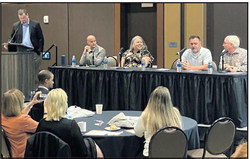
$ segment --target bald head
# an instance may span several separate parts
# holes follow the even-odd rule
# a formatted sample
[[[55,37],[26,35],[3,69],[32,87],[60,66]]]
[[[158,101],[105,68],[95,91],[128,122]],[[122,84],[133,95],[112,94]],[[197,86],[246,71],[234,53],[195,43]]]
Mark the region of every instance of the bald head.
[[[90,35],[88,36],[87,37],[87,43],[91,48],[92,51],[93,49],[96,45],[97,44],[96,39],[94,35]]]

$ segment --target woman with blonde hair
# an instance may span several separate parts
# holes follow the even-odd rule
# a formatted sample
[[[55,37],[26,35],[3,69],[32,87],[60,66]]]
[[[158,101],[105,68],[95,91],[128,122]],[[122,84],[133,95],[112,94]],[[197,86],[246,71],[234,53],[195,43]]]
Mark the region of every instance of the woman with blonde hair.
[[[37,128],[37,132],[42,131],[46,131],[50,132],[54,134],[60,138],[69,145],[71,149],[72,157],[87,157],[87,149],[83,139],[83,137],[80,131],[80,129],[75,120],[72,120],[65,118],[67,109],[68,107],[68,97],[65,91],[59,88],[50,91],[44,102],[44,110],[45,114],[43,119],[42,120],[41,119]],[[103,157],[103,155],[99,147],[96,144],[97,156],[98,157]]]
[[[145,140],[145,141],[143,153],[144,156],[148,156],[148,153],[149,143],[152,136],[156,131],[167,126],[175,126],[181,128],[182,128],[181,116],[178,109],[173,106],[168,88],[162,86],[158,86],[151,94],[148,103],[145,109],[142,113],[137,122],[134,129],[135,133],[138,137],[142,137],[144,134]]]
[[[150,65],[154,59],[150,52],[148,50],[147,46],[145,42],[141,36],[137,36],[133,37],[130,44],[130,48],[127,51],[123,53],[121,61],[121,67],[141,67],[143,59],[145,61],[145,65],[146,67],[150,66]]]
[[[38,123],[39,122],[34,121],[28,114],[33,105],[42,102],[42,101],[37,100],[38,95],[42,92],[37,92],[33,98],[28,104],[28,105],[24,107],[24,101],[25,97],[21,91],[15,88],[7,91],[3,94],[2,101],[2,112],[1,117],[2,123],[2,127],[6,134],[7,138],[8,139],[10,143],[11,155],[12,158],[23,158],[25,150],[26,144],[27,139],[30,137],[30,133],[34,133],[36,130]]]

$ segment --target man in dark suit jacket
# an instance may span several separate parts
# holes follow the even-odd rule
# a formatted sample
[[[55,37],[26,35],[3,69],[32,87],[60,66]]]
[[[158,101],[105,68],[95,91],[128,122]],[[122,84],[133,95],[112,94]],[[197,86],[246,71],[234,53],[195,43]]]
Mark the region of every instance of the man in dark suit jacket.
[[[39,71],[39,69],[41,62],[42,58],[41,57],[41,52],[43,52],[44,43],[44,39],[41,27],[39,23],[35,21],[29,19],[29,16],[26,9],[19,9],[18,12],[18,16],[20,21],[14,23],[12,31],[8,42],[11,43],[17,43],[22,44],[27,46],[29,47],[17,46],[16,51],[21,52],[26,52],[33,51],[37,53],[35,55],[34,53],[35,68],[36,76]]]
[[[49,92],[49,89],[53,88],[54,81],[54,77],[53,73],[47,70],[41,70],[38,75],[38,79],[39,83],[38,88],[34,91],[36,92],[40,91],[42,92],[39,97],[41,99],[39,100],[44,100]],[[30,111],[29,114],[33,120],[35,120],[39,122],[43,117],[44,115],[44,102],[36,104],[35,104]]]
[[[14,23],[12,31],[10,37],[9,42],[14,43],[21,43],[34,48],[32,51],[36,52],[39,56],[42,51],[43,51],[44,43],[44,39],[41,27],[39,23],[28,18],[30,17],[25,9],[19,9],[18,12],[18,16],[20,21]],[[25,28],[26,26],[29,30],[29,39],[25,39]],[[30,43],[29,41],[30,39]]]

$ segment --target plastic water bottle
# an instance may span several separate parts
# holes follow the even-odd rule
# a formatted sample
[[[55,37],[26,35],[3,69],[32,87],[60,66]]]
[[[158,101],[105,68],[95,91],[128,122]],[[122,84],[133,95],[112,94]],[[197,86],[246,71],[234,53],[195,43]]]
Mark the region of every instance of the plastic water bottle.
[[[105,57],[103,61],[103,68],[106,69],[108,68],[108,59],[105,55]]]
[[[180,59],[178,59],[176,64],[177,72],[181,72],[182,70],[182,65]]]
[[[142,66],[141,70],[144,71],[145,71],[145,66],[146,68],[145,63],[145,59],[143,58],[141,62],[141,66]]]
[[[72,67],[76,67],[76,59],[74,55],[73,54],[72,61]]]
[[[213,67],[212,62],[209,62],[208,65],[208,74],[212,74],[213,72]]]

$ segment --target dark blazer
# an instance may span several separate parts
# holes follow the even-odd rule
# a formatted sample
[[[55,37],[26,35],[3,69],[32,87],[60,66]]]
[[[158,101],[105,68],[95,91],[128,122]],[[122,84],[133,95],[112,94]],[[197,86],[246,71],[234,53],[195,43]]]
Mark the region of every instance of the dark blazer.
[[[87,152],[87,148],[84,141],[84,137],[82,135],[80,131],[80,129],[75,120],[65,119],[67,118],[63,118],[58,121],[47,121],[44,119],[40,120],[36,132],[45,131],[51,132],[57,136],[69,145],[71,149],[72,157],[87,157],[88,153]]]
[[[33,44],[34,48],[34,50],[32,50],[38,54],[39,54],[43,51],[44,45],[44,39],[41,27],[39,23],[35,21],[31,20],[29,22],[30,35],[31,43]],[[13,27],[9,40],[9,42],[14,43],[22,43],[23,33],[22,25],[20,21],[14,23]]]

